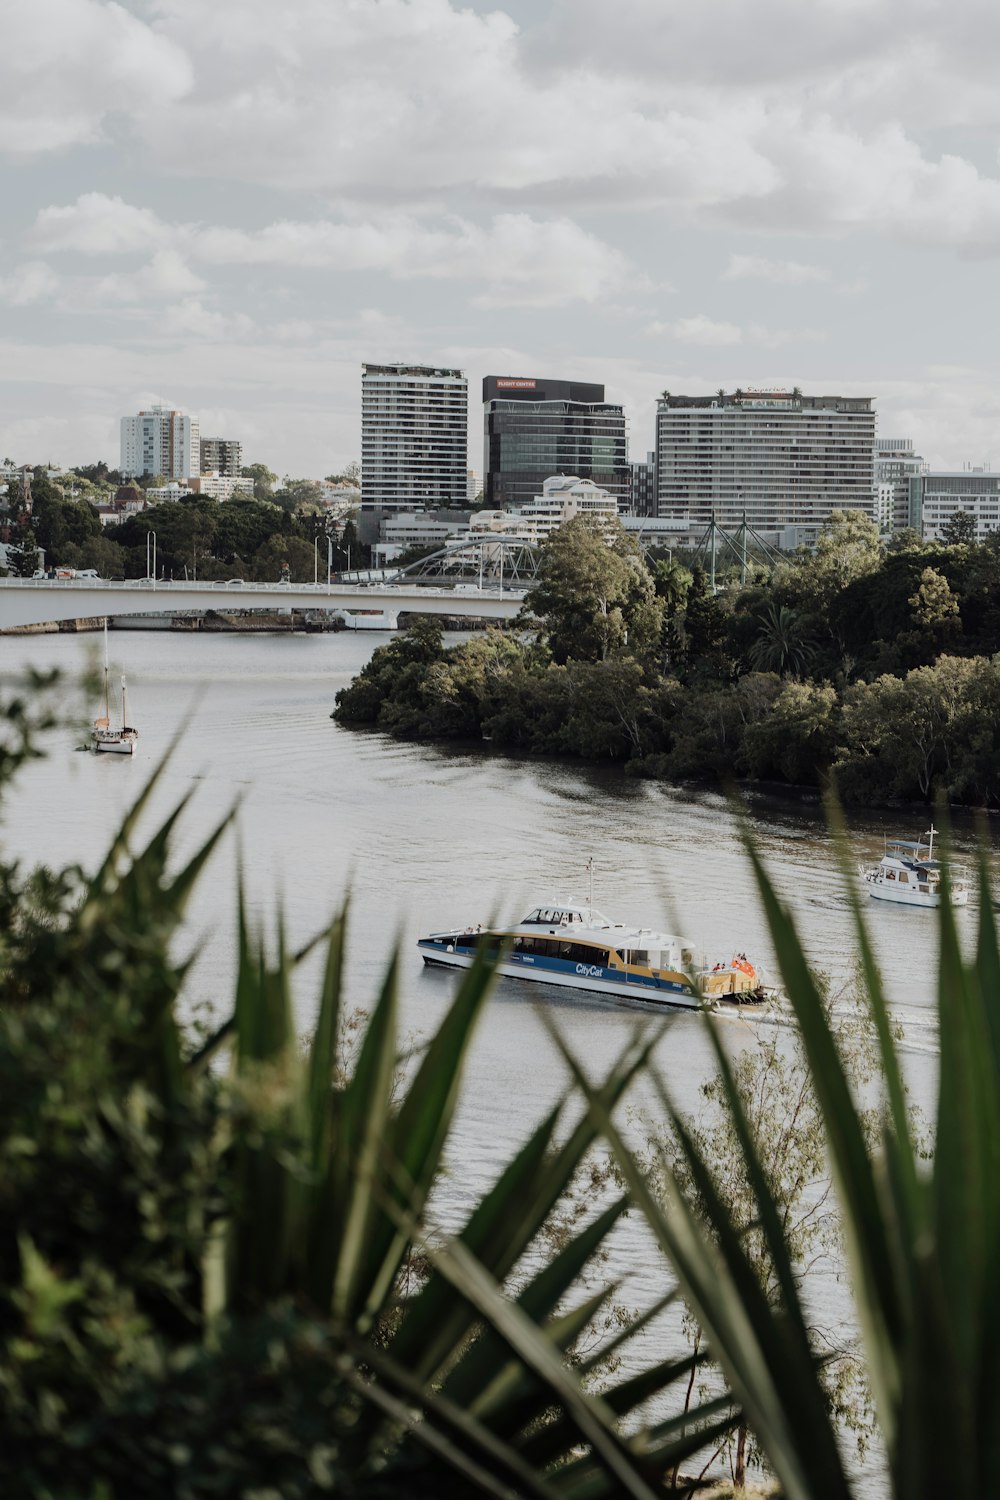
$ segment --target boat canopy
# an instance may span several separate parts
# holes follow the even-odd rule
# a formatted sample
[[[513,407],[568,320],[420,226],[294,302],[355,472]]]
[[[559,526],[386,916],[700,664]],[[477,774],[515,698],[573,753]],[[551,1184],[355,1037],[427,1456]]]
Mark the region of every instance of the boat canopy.
[[[536,925],[548,927],[560,925],[579,925],[591,928],[611,928],[611,923],[604,915],[595,910],[571,904],[539,907],[532,910],[522,921],[521,926]]]

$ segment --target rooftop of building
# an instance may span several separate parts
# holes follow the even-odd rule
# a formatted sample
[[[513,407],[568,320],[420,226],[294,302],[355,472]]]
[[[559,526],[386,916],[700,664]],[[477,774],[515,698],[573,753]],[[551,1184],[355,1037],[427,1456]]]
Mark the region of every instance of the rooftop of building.
[[[405,363],[366,363],[362,366],[363,378],[369,376],[389,376],[400,377],[466,379],[465,372],[460,369],[444,367],[420,365]]]
[[[806,395],[797,387],[789,391],[749,387],[736,389],[730,392],[720,390],[708,395],[688,395],[663,392],[658,399],[658,410],[692,409],[768,408],[774,410],[798,411],[803,410],[826,410],[871,412],[874,398],[828,394],[820,395]]]

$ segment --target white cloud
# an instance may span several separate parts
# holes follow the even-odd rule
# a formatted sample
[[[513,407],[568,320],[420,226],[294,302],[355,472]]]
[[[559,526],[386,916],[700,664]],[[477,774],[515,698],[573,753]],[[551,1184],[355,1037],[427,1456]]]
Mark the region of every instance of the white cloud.
[[[714,320],[701,314],[670,322],[656,321],[649,325],[647,332],[652,335],[665,335],[679,343],[707,348],[721,349],[741,345],[751,345],[769,349],[775,349],[795,344],[821,342],[825,336],[821,331],[812,328],[790,329],[779,329],[752,322],[746,325]]]
[[[162,247],[169,234],[166,226],[153,210],[129,204],[119,196],[96,192],[82,193],[72,204],[47,206],[38,212],[34,225],[27,237],[28,243],[42,252],[69,251],[90,255],[112,255],[155,250]]]
[[[17,266],[8,276],[0,276],[0,300],[14,306],[25,306],[52,298],[60,284],[60,278],[45,262],[31,261]]]
[[[832,276],[828,268],[818,265],[768,259],[764,257],[739,254],[732,254],[722,280],[760,279],[783,285],[799,285],[829,282]]]
[[[672,322],[655,322],[648,327],[651,334],[665,334],[679,342],[711,348],[720,348],[734,346],[743,342],[743,331],[738,325],[728,322],[712,320],[700,314]]]
[[[99,193],[87,193],[72,204],[42,209],[27,239],[33,247],[47,251],[92,254],[126,253],[160,246],[146,277],[118,278],[131,300],[149,290],[195,291],[205,286],[189,269],[181,253],[206,265],[278,266],[291,269],[386,272],[395,279],[469,280],[485,286],[476,298],[479,305],[555,306],[575,301],[594,302],[627,285],[634,287],[643,281],[625,255],[567,218],[540,220],[523,213],[497,214],[486,226],[452,215],[431,224],[412,215],[384,214],[379,219],[274,223],[259,230],[166,222],[151,211]],[[155,274],[189,281],[172,287],[156,287]],[[112,290],[117,278],[107,277],[104,283]]]
[[[183,97],[191,86],[192,72],[183,47],[136,17],[124,5],[105,0],[5,0],[0,9],[0,54],[4,59],[3,88],[0,94],[0,152],[26,157],[100,139],[108,116],[118,113],[140,117],[147,111],[164,108]]]

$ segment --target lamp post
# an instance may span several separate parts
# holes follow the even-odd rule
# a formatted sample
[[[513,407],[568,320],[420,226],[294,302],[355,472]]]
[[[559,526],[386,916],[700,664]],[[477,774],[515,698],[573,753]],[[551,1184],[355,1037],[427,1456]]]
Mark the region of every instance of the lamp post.
[[[151,577],[155,586],[156,572],[156,557],[157,535],[155,530],[148,530],[146,540],[147,562],[147,578]],[[152,539],[152,573],[150,570],[150,539]]]
[[[318,532],[314,539],[314,587],[318,586]]]
[[[332,565],[333,545],[332,538],[328,533],[327,538],[328,563],[327,574],[327,587],[329,593],[332,582]]]

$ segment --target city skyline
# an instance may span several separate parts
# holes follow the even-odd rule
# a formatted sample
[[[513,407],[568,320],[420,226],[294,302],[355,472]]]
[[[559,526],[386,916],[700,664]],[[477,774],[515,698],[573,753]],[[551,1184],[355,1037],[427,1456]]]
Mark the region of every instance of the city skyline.
[[[533,373],[601,383],[628,415],[633,459],[650,449],[659,391],[793,385],[875,397],[881,435],[907,437],[936,469],[1000,458],[1000,370],[986,320],[1000,235],[994,56],[1000,48],[1000,18],[974,2],[917,12],[896,0],[813,9],[781,0],[703,11],[655,0],[625,0],[611,12],[591,0],[451,4],[448,0],[291,0],[280,15],[260,0],[113,5],[106,0],[12,0],[0,17],[9,74],[0,116],[6,206],[0,255],[1,447],[22,461],[114,461],[120,415],[161,401],[200,415],[203,431],[243,434],[246,456],[288,473],[325,474],[360,456],[359,368],[363,362],[410,361],[465,369],[473,392],[485,375]],[[474,402],[470,414],[470,463],[479,464]]]

